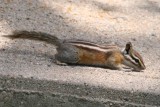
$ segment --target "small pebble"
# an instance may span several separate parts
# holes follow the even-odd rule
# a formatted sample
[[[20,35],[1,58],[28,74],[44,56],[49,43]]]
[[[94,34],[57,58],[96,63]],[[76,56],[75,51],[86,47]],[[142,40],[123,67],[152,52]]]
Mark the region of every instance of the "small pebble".
[[[136,38],[132,38],[133,41],[136,41]]]
[[[156,34],[152,33],[151,36],[156,36]]]
[[[49,64],[46,66],[51,67],[51,65]]]

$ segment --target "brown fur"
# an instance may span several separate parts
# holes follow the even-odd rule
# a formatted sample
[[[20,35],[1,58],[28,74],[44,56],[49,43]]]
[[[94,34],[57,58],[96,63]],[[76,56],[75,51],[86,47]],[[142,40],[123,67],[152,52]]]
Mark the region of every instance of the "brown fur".
[[[114,49],[107,52],[103,52],[93,49],[91,49],[84,47],[77,46],[79,50],[79,61],[76,63],[80,64],[91,65],[100,66],[114,68],[118,68],[119,65],[122,64],[123,58],[124,58],[120,52],[121,51],[114,50]]]
[[[105,57],[105,53],[104,52],[100,52],[96,50],[90,49],[87,48],[87,49],[83,47],[78,47],[79,49],[79,59],[78,63],[80,64],[95,65],[105,65],[105,60],[106,62]]]

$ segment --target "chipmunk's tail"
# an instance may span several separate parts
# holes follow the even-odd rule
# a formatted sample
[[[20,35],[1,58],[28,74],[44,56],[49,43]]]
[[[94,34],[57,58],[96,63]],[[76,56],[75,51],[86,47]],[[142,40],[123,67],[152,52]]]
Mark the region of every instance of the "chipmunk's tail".
[[[42,41],[47,43],[52,44],[56,46],[59,46],[60,42],[60,40],[55,36],[47,33],[39,32],[31,31],[27,31],[21,30],[23,31],[15,31],[10,35],[5,35],[3,36],[11,39],[24,39],[33,40]]]

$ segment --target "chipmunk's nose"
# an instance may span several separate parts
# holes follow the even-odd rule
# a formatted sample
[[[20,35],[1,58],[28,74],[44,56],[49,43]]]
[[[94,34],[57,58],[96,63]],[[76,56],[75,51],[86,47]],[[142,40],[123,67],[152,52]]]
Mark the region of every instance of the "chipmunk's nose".
[[[145,70],[146,68],[145,64],[142,68],[142,70]]]

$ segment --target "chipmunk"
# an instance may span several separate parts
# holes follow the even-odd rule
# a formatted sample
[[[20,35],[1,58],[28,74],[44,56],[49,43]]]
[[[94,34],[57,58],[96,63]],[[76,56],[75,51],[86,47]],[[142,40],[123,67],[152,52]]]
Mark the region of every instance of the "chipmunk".
[[[138,54],[135,55],[135,51],[132,51],[132,49],[131,45],[126,45],[126,47],[124,51],[122,52],[116,45],[112,45],[102,46],[95,43],[81,40],[64,40],[60,39],[53,35],[47,33],[31,31],[14,31],[13,34],[9,35],[3,35],[6,37],[13,39],[25,39],[41,41],[51,44],[56,46],[57,53],[55,54],[55,58],[57,61],[58,62],[68,64],[83,65],[90,66],[94,66],[107,68],[114,69],[121,69],[123,64],[124,65],[132,68],[135,70],[143,70],[145,69],[142,57]],[[131,57],[132,58],[128,58],[127,55]]]

